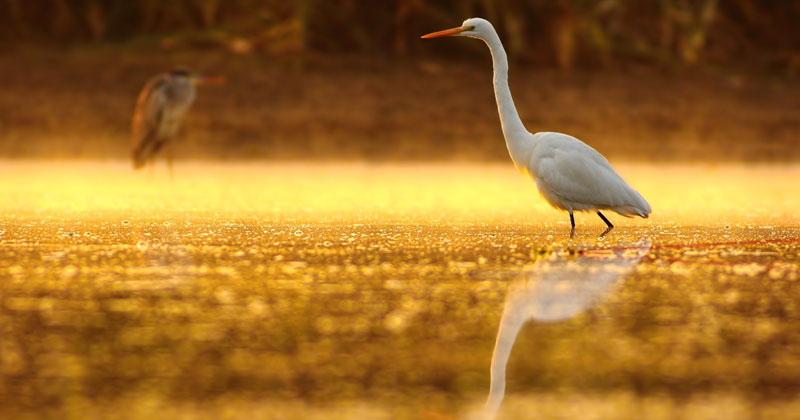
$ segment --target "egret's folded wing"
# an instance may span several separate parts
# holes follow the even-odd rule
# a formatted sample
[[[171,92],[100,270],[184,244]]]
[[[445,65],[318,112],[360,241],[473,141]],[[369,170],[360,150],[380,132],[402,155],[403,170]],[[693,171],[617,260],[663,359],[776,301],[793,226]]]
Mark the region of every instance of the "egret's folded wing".
[[[603,156],[587,145],[569,136],[562,135],[563,139],[545,144],[545,152],[540,154],[538,161],[533,163],[537,173],[537,181],[551,192],[568,201],[578,203],[589,204],[600,207],[640,206],[643,200],[640,195],[627,184],[614,170]]]

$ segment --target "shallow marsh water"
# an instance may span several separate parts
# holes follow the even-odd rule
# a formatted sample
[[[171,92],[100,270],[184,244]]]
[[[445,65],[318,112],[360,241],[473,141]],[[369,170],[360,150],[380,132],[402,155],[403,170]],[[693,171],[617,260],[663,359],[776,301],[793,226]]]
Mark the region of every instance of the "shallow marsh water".
[[[648,243],[647,254],[624,267],[610,284],[563,319],[524,322],[510,352],[500,418],[783,418],[800,418],[800,174],[800,167],[618,165],[621,175],[649,200],[655,212],[648,220],[609,216],[618,227],[600,240],[604,225],[594,214],[577,214],[577,236],[570,242],[568,217],[543,203],[532,182],[507,165],[433,164],[182,164],[171,179],[161,167],[151,174],[132,172],[127,163],[3,162],[0,174],[0,413],[16,417],[90,418],[276,418],[452,419],[472,416],[488,396],[492,353],[509,289],[554,260],[573,267],[593,255],[612,256]],[[605,268],[581,270],[580,281],[593,283]]]

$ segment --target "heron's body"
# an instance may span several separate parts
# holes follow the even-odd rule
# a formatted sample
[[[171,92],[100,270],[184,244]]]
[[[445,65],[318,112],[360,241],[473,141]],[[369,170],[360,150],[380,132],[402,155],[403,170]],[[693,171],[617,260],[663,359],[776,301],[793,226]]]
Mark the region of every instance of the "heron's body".
[[[644,198],[621,178],[601,154],[583,142],[569,135],[552,132],[542,132],[533,134],[526,130],[516,110],[508,84],[508,63],[505,51],[497,33],[488,21],[478,18],[465,20],[461,27],[430,34],[422,38],[458,35],[482,39],[491,51],[494,70],[493,85],[503,133],[510,156],[517,168],[531,176],[544,199],[555,208],[568,211],[574,231],[573,211],[610,210],[628,217],[635,216],[648,217],[652,210]],[[610,230],[614,226],[598,211],[599,216],[608,224]]]
[[[170,143],[177,135],[181,127],[182,120],[194,101],[196,93],[196,83],[217,83],[219,79],[202,78],[183,68],[178,68],[173,71],[155,76],[146,83],[138,98],[132,124],[132,155],[134,167],[139,168],[148,163],[152,163],[159,151],[166,146],[168,163],[171,167],[172,155]]]

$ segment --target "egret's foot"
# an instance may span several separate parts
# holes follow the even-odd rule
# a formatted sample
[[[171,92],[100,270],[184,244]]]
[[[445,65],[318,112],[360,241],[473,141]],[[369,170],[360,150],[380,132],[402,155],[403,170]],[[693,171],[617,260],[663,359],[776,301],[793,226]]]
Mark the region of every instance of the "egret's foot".
[[[603,232],[602,232],[598,238],[604,238],[610,231],[614,229],[614,226],[612,225],[610,226],[608,226],[606,230]]]
[[[600,238],[604,238],[614,227],[614,225],[599,211],[598,210],[597,214],[606,224],[607,225],[607,229],[598,237]]]

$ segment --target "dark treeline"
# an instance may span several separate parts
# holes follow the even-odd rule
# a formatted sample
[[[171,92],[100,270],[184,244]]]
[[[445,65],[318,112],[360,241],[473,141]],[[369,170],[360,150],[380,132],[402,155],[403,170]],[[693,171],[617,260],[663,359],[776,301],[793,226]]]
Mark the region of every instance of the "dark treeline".
[[[0,0],[0,38],[8,48],[33,43],[62,45],[96,42],[152,42],[164,47],[199,46],[217,46],[243,53],[298,53],[310,51],[404,55],[419,49],[418,36],[426,31],[455,26],[466,17],[481,16],[490,19],[502,33],[512,58],[520,61],[553,63],[562,68],[585,65],[611,65],[621,60],[633,60],[662,64],[733,63],[742,62],[772,69],[800,70],[800,0],[382,0]],[[456,55],[461,52],[450,45],[447,51]]]

